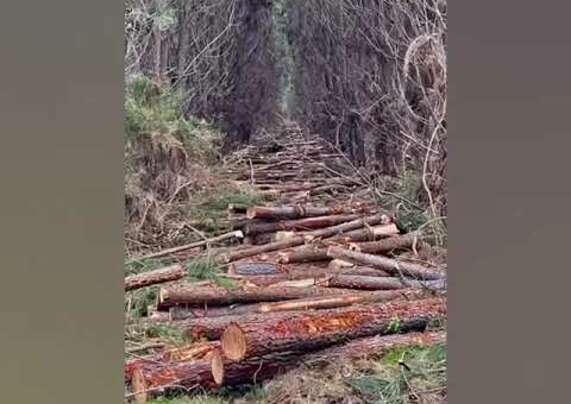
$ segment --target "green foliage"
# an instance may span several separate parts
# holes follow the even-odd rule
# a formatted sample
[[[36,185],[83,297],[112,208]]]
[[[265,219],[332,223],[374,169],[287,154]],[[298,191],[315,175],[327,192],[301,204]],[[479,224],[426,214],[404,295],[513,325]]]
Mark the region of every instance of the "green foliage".
[[[387,331],[391,333],[399,333],[401,329],[401,322],[399,318],[398,317],[394,317],[396,318],[391,319],[387,328]]]
[[[126,309],[129,315],[133,317],[145,317],[148,313],[148,306],[155,304],[158,294],[159,286],[149,286],[151,287],[142,288],[137,290],[131,291],[126,293]]]
[[[126,265],[126,276],[134,275],[153,270],[166,266],[165,262],[160,259],[148,258],[146,259],[129,261]]]
[[[163,324],[154,324],[145,329],[145,336],[148,338],[158,338],[171,341],[175,343],[183,343],[186,339],[183,334],[179,329]]]
[[[201,395],[203,394],[191,397],[161,398],[158,398],[154,400],[149,401],[149,404],[223,404],[228,402],[228,401],[218,397],[211,395]]]
[[[227,218],[227,208],[229,204],[239,205],[249,207],[257,205],[264,201],[263,196],[251,189],[233,190],[224,189],[217,192],[210,190],[200,195],[196,195],[197,202],[191,208],[191,215],[194,220],[199,223],[199,227],[206,232],[218,232],[228,230],[221,223]]]
[[[205,121],[186,117],[184,113],[184,98],[182,93],[173,90],[165,91],[147,77],[140,75],[130,79],[127,84],[125,105],[126,117],[125,128],[128,141],[134,142],[140,137],[163,135],[171,136],[182,144],[191,155],[204,162],[212,163],[216,161],[219,156],[219,151],[222,141],[222,133]]]
[[[212,258],[203,258],[191,261],[187,264],[187,268],[189,275],[189,279],[193,281],[208,280],[215,282],[219,286],[229,289],[235,287],[235,282],[231,279],[223,276],[223,268],[216,263]]]
[[[374,362],[370,368],[351,377],[348,381],[349,385],[354,389],[355,393],[367,402],[371,402],[391,404],[404,404],[409,402],[409,395],[424,391],[446,389],[446,348],[444,344],[426,347],[411,347],[394,349],[386,353],[381,360]]]

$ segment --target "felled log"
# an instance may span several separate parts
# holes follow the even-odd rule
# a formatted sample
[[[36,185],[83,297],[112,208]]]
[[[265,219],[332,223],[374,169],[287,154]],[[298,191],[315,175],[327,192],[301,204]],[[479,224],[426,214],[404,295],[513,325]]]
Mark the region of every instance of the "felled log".
[[[358,219],[360,215],[353,214],[348,215],[336,215],[312,217],[302,219],[271,222],[265,222],[251,223],[245,226],[244,231],[246,235],[273,232],[283,230],[295,230],[300,231],[333,226],[342,223]]]
[[[298,246],[303,244],[308,240],[312,240],[316,238],[324,238],[336,236],[345,232],[360,228],[366,225],[374,225],[386,220],[387,216],[379,214],[372,216],[317,230],[283,240],[239,250],[234,251],[221,255],[219,258],[222,262],[227,263],[252,256],[260,254]]]
[[[167,255],[176,253],[190,249],[208,245],[223,241],[234,238],[243,238],[244,236],[241,230],[234,231],[217,236],[210,239],[203,240],[180,246],[163,250],[161,251],[149,254],[132,259],[128,262],[132,262],[144,259],[154,258],[161,257]]]
[[[347,275],[339,274],[328,279],[326,284],[328,287],[367,290],[390,290],[408,288],[423,288],[438,290],[446,288],[446,282],[442,279],[430,281],[421,281],[410,279],[405,279],[390,277],[383,277],[363,276]]]
[[[419,299],[429,296],[429,292],[422,290],[405,289],[396,291],[355,292],[344,295],[318,298],[299,299],[282,302],[240,305],[226,311],[214,311],[212,315],[182,319],[171,324],[180,330],[186,336],[198,340],[203,339],[214,340],[219,339],[226,328],[234,323],[256,325],[272,319],[286,318],[293,312],[311,310],[320,310],[324,313],[331,309],[359,304],[385,302],[393,300],[412,300]]]
[[[241,314],[249,312],[248,307],[255,306],[255,302],[250,304],[240,304],[224,306],[186,305],[177,305],[169,307],[168,315],[169,321],[175,321],[187,319],[192,319],[210,317],[216,317]]]
[[[214,351],[218,350],[220,345],[218,341],[188,344],[179,348],[171,349],[151,356],[127,360],[124,367],[125,380],[130,386],[131,393],[140,403],[151,397],[171,388],[207,386],[214,386],[210,370],[210,357]]]
[[[398,227],[393,223],[383,225],[363,228],[351,231],[337,236],[332,238],[331,240],[339,241],[343,240],[349,242],[351,241],[356,242],[371,241],[386,237],[393,236],[399,234]]]
[[[311,298],[291,300],[282,302],[266,303],[259,303],[252,309],[260,313],[268,313],[282,311],[312,310],[319,309],[327,309],[350,306],[355,304],[374,303],[384,302],[398,299],[411,300],[419,299],[427,296],[426,291],[410,289],[408,290],[404,289],[399,291],[381,291],[366,293],[356,293],[339,296]]]
[[[360,338],[341,345],[335,346],[305,355],[298,352],[277,352],[262,356],[246,358],[238,362],[225,359],[218,350],[211,357],[211,363],[213,378],[218,385],[232,386],[243,384],[257,383],[299,366],[302,362],[306,366],[321,364],[336,363],[345,360],[365,359],[371,357],[380,357],[390,350],[418,346],[428,346],[446,343],[446,333],[442,331],[436,332],[413,332],[406,334],[398,334]]]
[[[341,339],[352,339],[369,336],[424,330],[430,320],[446,314],[446,301],[442,297],[422,300],[399,302],[390,302],[363,306],[334,309],[326,313],[317,311],[292,314],[286,319],[270,319],[254,324],[237,322],[227,327],[221,337],[222,349],[225,356],[232,360],[241,360],[245,358],[267,354],[272,352],[295,351],[299,352],[322,348],[333,345]]]
[[[245,313],[212,317],[193,318],[179,321],[172,323],[172,326],[178,329],[187,337],[197,340],[207,339],[211,341],[218,340],[222,335],[225,329],[232,324],[238,322],[242,324],[257,324],[272,318],[287,318],[291,314],[288,312],[262,313],[249,312],[251,313]],[[237,310],[243,310],[239,308]]]
[[[444,274],[438,271],[431,270],[421,265],[413,263],[398,261],[384,256],[368,254],[335,247],[328,247],[328,254],[330,257],[369,266],[381,269],[395,276],[401,275],[424,280],[435,280],[444,278]]]
[[[278,301],[302,298],[333,295],[347,292],[342,290],[338,292],[327,288],[321,288],[315,287],[311,288],[287,287],[274,288],[264,287],[241,288],[227,289],[219,287],[195,287],[182,285],[174,287],[161,288],[159,292],[159,305],[164,309],[176,304],[199,305],[228,305],[236,303],[245,303]]]
[[[351,242],[349,245],[349,249],[360,252],[374,254],[383,253],[398,249],[411,248],[417,235],[413,234],[407,234],[400,236],[394,236],[375,241],[363,242]]]
[[[248,209],[247,213],[247,217],[251,219],[259,218],[268,219],[295,219],[304,217],[333,215],[346,214],[350,214],[355,213],[353,209],[342,207],[326,207],[304,206],[286,206],[282,207],[253,207]]]
[[[272,263],[259,262],[247,263],[239,262],[241,263],[233,263],[229,265],[228,273],[236,275],[252,276],[263,275],[277,275],[282,274],[277,265]]]
[[[175,390],[183,389],[186,391],[199,388],[215,388],[217,385],[214,380],[212,374],[211,358],[206,358],[194,361],[180,362],[173,364],[160,364],[150,367],[141,367],[134,370],[128,384],[131,392],[126,397],[127,399],[134,397],[138,403],[145,403],[149,398],[163,394],[171,390]]]
[[[152,285],[181,279],[187,275],[186,269],[181,265],[174,265],[172,266],[166,267],[130,276],[125,278],[125,290],[128,291]]]

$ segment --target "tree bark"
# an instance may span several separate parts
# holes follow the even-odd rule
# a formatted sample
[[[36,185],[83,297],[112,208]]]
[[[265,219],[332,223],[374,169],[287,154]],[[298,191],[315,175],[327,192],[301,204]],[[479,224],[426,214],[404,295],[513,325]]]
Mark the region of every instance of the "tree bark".
[[[359,289],[366,290],[388,290],[410,288],[425,288],[435,290],[439,290],[447,288],[444,280],[424,281],[425,282],[409,279],[404,279],[389,277],[357,276],[353,275],[341,275],[336,275],[327,280],[327,286],[335,288]]]
[[[342,339],[351,339],[381,334],[389,334],[419,330],[424,330],[430,320],[446,314],[446,301],[442,297],[422,300],[402,302],[391,302],[354,307],[335,309],[325,313],[319,311],[296,314],[290,314],[288,318],[267,319],[259,323],[234,323],[226,328],[221,338],[222,348],[225,356],[232,360],[240,360],[244,358],[262,355],[273,352],[314,350],[332,345]]]
[[[125,379],[130,386],[131,394],[142,402],[151,396],[155,396],[165,391],[182,387],[190,388],[203,387],[214,387],[210,365],[211,361],[210,356],[221,346],[218,341],[204,343],[189,344],[181,348],[173,349],[148,357],[126,361],[124,369]]]
[[[328,247],[328,254],[330,257],[373,267],[381,269],[394,276],[399,276],[401,275],[423,280],[437,280],[445,277],[444,273],[437,271],[431,270],[421,265],[407,262],[403,262],[382,256],[363,253],[335,247]]]
[[[359,210],[342,207],[326,207],[304,206],[292,206],[288,207],[253,207],[248,209],[247,217],[251,219],[259,218],[268,219],[296,219],[305,217],[320,216],[346,214],[352,214]]]
[[[411,248],[417,235],[413,234],[405,234],[407,235],[389,237],[378,241],[362,242],[354,242],[349,244],[349,249],[360,252],[375,254],[387,252],[397,249]]]
[[[177,287],[162,288],[159,292],[159,303],[162,308],[166,309],[173,305],[179,304],[196,305],[228,305],[236,303],[250,303],[268,301],[278,301],[302,298],[322,296],[327,296],[338,294],[347,293],[347,291],[335,291],[331,289],[314,287],[309,288],[291,287],[282,287],[278,288],[266,287],[260,287],[228,289],[217,287],[195,287],[182,285]]]
[[[220,352],[215,352],[211,357],[211,362],[213,378],[218,385],[232,386],[243,384],[257,383],[297,367],[301,364],[312,366],[321,364],[338,363],[345,360],[352,360],[365,359],[371,357],[380,357],[390,350],[415,346],[428,346],[446,343],[446,334],[443,330],[436,332],[413,332],[406,334],[401,334],[367,337],[354,340],[342,345],[335,346],[308,354],[296,352],[278,352],[262,356],[246,358],[238,362],[225,359]]]
[[[356,242],[371,241],[386,237],[398,235],[399,233],[398,227],[393,223],[383,225],[354,230],[337,236],[331,239],[333,241],[343,241],[348,242],[352,241]]]
[[[346,222],[358,219],[359,215],[354,214],[350,215],[336,215],[312,217],[303,219],[271,222],[251,223],[245,226],[244,231],[246,235],[272,232],[284,230],[293,230],[300,231],[328,227],[340,224]]]
[[[125,290],[128,291],[152,285],[181,279],[187,275],[186,269],[181,265],[174,265],[171,266],[135,275],[129,276],[125,278]]]
[[[406,235],[402,236],[393,236],[382,240],[366,242],[350,242],[349,249],[356,251],[368,253],[380,253],[389,251],[400,248],[407,248],[411,247],[414,241],[414,235]],[[327,246],[303,246],[290,251],[278,253],[278,261],[282,263],[315,262],[318,261],[329,261],[332,259],[327,254]],[[397,234],[398,230],[394,224],[383,226],[373,227],[370,233],[373,237],[377,237],[392,234]],[[355,236],[357,231],[363,234],[368,233],[369,229],[364,229],[353,232],[348,233],[344,236],[349,238],[351,233]],[[355,238],[361,238],[360,235]]]
[[[275,251],[302,245],[308,240],[312,240],[316,238],[326,238],[336,236],[345,232],[360,228],[367,225],[374,225],[386,220],[386,216],[380,214],[356,220],[325,228],[309,232],[283,240],[249,248],[235,251],[224,254],[218,258],[223,262],[228,263],[263,253]]]
[[[128,262],[132,262],[144,259],[155,258],[179,252],[198,247],[204,246],[234,238],[243,238],[244,236],[241,230],[234,231],[217,236],[210,239],[198,241],[185,245],[172,248],[149,254],[132,259]]]

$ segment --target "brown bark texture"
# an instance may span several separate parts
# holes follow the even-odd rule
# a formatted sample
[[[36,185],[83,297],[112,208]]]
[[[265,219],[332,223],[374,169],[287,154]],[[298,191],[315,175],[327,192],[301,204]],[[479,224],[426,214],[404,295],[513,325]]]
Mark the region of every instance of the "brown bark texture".
[[[348,291],[336,291],[326,288],[311,287],[307,288],[291,287],[282,287],[278,288],[264,287],[258,287],[227,289],[219,287],[196,287],[180,285],[175,287],[162,288],[159,293],[159,302],[161,307],[165,309],[175,304],[198,305],[228,305],[236,303],[248,303],[268,301],[277,301],[320,296],[325,296],[346,293]]]
[[[231,360],[240,360],[247,357],[262,355],[273,352],[314,350],[332,345],[343,339],[352,339],[380,334],[382,335],[420,330],[424,330],[430,320],[446,314],[446,302],[442,297],[428,299],[400,302],[390,302],[338,309],[332,309],[328,312],[311,312],[291,314],[287,319],[270,319],[257,323],[235,323],[226,328],[221,338],[223,354]]]
[[[414,263],[399,261],[387,257],[358,252],[336,247],[328,247],[328,255],[332,258],[339,259],[381,269],[395,276],[406,276],[417,279],[426,280],[435,280],[444,278],[445,274],[441,272],[429,269],[424,266]]]
[[[181,265],[174,265],[167,267],[158,269],[135,275],[129,276],[125,278],[125,290],[128,291],[141,288],[148,286],[166,282],[178,280],[184,278],[187,274],[186,269]]]
[[[446,342],[446,333],[442,331],[435,332],[413,332],[405,334],[398,334],[360,338],[346,343],[307,354],[291,351],[271,353],[263,356],[252,357],[239,361],[228,360],[218,353],[212,354],[213,372],[213,377],[217,384],[228,386],[256,383],[297,367],[302,364],[306,366],[332,363],[336,363],[340,361],[362,359],[381,356],[386,352],[391,349],[442,344]]]

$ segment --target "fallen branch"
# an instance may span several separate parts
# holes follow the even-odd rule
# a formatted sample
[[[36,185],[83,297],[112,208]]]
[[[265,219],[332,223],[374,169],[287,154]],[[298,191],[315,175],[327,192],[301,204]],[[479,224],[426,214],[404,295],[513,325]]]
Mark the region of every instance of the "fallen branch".
[[[125,278],[125,290],[128,291],[141,288],[148,286],[181,279],[187,275],[186,269],[181,265],[175,265],[130,276]]]
[[[238,230],[227,233],[205,240],[195,242],[181,246],[171,248],[157,252],[134,258],[128,261],[128,263],[139,261],[144,259],[155,258],[176,253],[190,249],[199,247],[209,245],[223,241],[234,238],[243,238],[244,236],[241,230]]]

